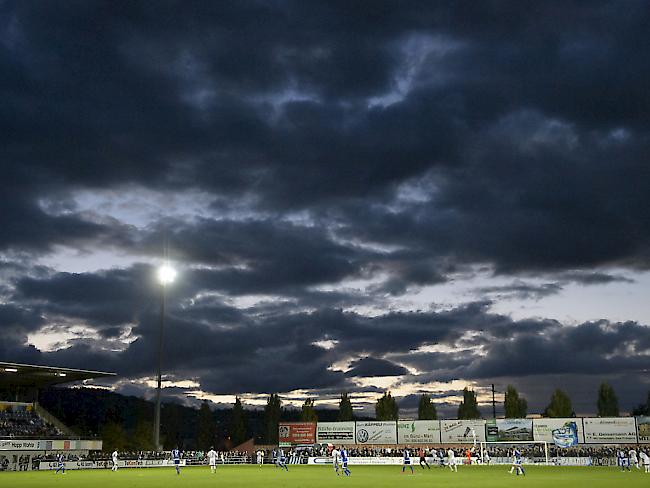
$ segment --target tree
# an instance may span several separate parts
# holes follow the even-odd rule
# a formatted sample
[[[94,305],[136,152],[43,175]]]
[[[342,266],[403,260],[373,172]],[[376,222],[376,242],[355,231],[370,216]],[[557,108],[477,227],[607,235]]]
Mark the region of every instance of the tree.
[[[130,438],[129,448],[133,451],[154,451],[153,436],[153,430],[152,421],[146,420],[148,421],[141,421],[137,424],[131,437]]]
[[[113,450],[124,451],[127,445],[127,439],[122,425],[114,422],[108,422],[102,430],[101,437],[102,437],[104,449],[108,451]]]
[[[600,417],[619,417],[619,406],[617,397],[612,387],[604,381],[600,386],[598,393],[597,408],[599,418]]]
[[[266,434],[266,440],[267,444],[278,444],[278,426],[282,410],[281,401],[278,394],[271,394],[265,407],[264,414],[264,418]]]
[[[568,395],[560,389],[556,389],[553,394],[550,402],[544,412],[544,416],[554,418],[562,418],[575,416],[573,410],[571,401]]]
[[[196,427],[196,440],[198,449],[207,450],[215,445],[216,431],[216,424],[211,410],[207,401],[203,401],[199,409]]]
[[[437,420],[437,413],[435,405],[431,400],[431,396],[427,394],[422,394],[419,399],[418,412],[418,420]]]
[[[187,422],[183,414],[183,407],[174,403],[163,403],[161,407],[161,440],[165,449],[170,450],[176,446],[180,449],[184,449],[187,438],[191,436],[191,434],[195,434],[195,428],[196,424],[193,424],[193,428],[190,436],[186,431]]]
[[[340,421],[350,421],[354,420],[353,408],[349,397],[347,393],[343,392],[341,395],[339,406],[339,410],[337,420]]]
[[[237,446],[247,440],[247,424],[246,413],[239,397],[236,397],[235,403],[233,407],[230,428],[230,433],[233,446]]]
[[[318,416],[315,410],[314,405],[314,399],[306,399],[302,407],[301,415],[300,416],[300,420],[304,422],[315,422],[318,420]]]
[[[398,414],[399,410],[396,402],[394,398],[392,397],[390,392],[385,392],[383,396],[378,399],[375,407],[376,415],[376,419],[381,421],[394,420],[398,420]]]
[[[505,417],[508,418],[525,418],[527,414],[527,402],[524,398],[520,398],[518,393],[514,386],[508,385],[505,395],[504,405]]]
[[[650,390],[647,395],[646,402],[638,405],[638,406],[633,409],[632,414],[634,416],[646,416],[650,415]]]
[[[481,417],[478,407],[477,397],[475,392],[467,387],[465,387],[463,391],[463,400],[460,404],[458,410],[458,419],[477,419]]]

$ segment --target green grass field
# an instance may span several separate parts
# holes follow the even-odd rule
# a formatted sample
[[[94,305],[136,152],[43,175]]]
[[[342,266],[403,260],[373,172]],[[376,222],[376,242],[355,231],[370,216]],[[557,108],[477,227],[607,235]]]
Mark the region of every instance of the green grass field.
[[[424,471],[417,467],[416,475],[402,474],[400,466],[351,466],[352,474],[351,478],[337,477],[331,467],[315,466],[290,466],[288,473],[270,466],[227,466],[218,468],[218,472],[212,475],[207,467],[194,467],[184,468],[180,476],[176,475],[173,467],[165,468],[122,469],[115,473],[108,470],[67,471],[65,475],[56,475],[52,472],[0,473],[0,486],[9,488],[54,487],[78,488],[133,487],[141,488],[212,487],[329,488],[338,486],[383,488],[418,487],[493,487],[497,488],[521,486],[534,487],[572,487],[607,488],[620,486],[631,487],[649,486],[650,476],[636,470],[622,473],[615,468],[591,467],[527,467],[527,477],[509,475],[507,466],[473,467],[460,467],[458,473],[452,473],[448,469],[434,468]]]

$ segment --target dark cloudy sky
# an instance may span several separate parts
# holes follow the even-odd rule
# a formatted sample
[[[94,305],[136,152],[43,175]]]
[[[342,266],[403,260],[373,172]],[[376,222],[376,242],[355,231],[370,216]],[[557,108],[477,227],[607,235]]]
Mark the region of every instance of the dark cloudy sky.
[[[615,385],[624,411],[641,402],[650,386],[650,88],[650,9],[647,2],[304,1],[136,2],[55,1],[0,1],[0,360],[117,371],[116,391],[148,396],[155,365],[161,289],[154,278],[166,243],[179,276],[170,289],[165,351],[166,396],[227,403],[240,394],[249,405],[259,404],[269,392],[280,392],[288,403],[315,396],[321,405],[333,404],[340,391],[350,391],[361,409],[389,387],[408,411],[418,393],[430,392],[448,413],[465,384],[475,388],[486,402],[488,385],[517,385],[534,410],[541,411],[556,386],[571,394],[577,413],[595,412],[596,387],[604,378]]]

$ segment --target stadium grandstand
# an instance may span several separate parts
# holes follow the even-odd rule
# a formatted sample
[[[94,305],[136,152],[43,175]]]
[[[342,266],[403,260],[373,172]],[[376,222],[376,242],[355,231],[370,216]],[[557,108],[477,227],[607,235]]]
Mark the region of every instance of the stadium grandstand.
[[[63,452],[68,456],[87,456],[91,451],[102,450],[102,440],[81,438],[57,418],[38,404],[39,393],[43,388],[102,377],[114,377],[115,373],[5,362],[0,362],[0,471],[31,470],[37,460]]]

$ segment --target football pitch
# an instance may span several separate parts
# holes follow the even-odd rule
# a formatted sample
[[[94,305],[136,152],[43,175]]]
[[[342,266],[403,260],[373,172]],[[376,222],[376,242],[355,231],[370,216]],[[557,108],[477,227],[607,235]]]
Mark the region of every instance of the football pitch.
[[[634,487],[649,486],[650,475],[636,470],[622,473],[617,468],[599,467],[528,467],[526,477],[508,474],[509,466],[473,467],[460,467],[456,474],[445,468],[432,467],[429,471],[417,467],[415,474],[401,474],[401,466],[351,466],[352,476],[348,478],[336,476],[331,467],[319,466],[290,466],[288,473],[271,466],[220,466],[215,474],[211,474],[208,467],[184,467],[179,477],[173,468],[138,468],[121,469],[115,473],[108,470],[68,470],[64,476],[47,471],[15,473],[0,473],[0,486],[15,488],[39,488],[43,487],[90,488],[116,487],[123,488],[226,487],[328,488],[341,486],[350,487],[386,488],[407,487],[492,487],[496,488],[525,486],[530,487],[556,487],[563,486],[596,488],[617,486]]]

